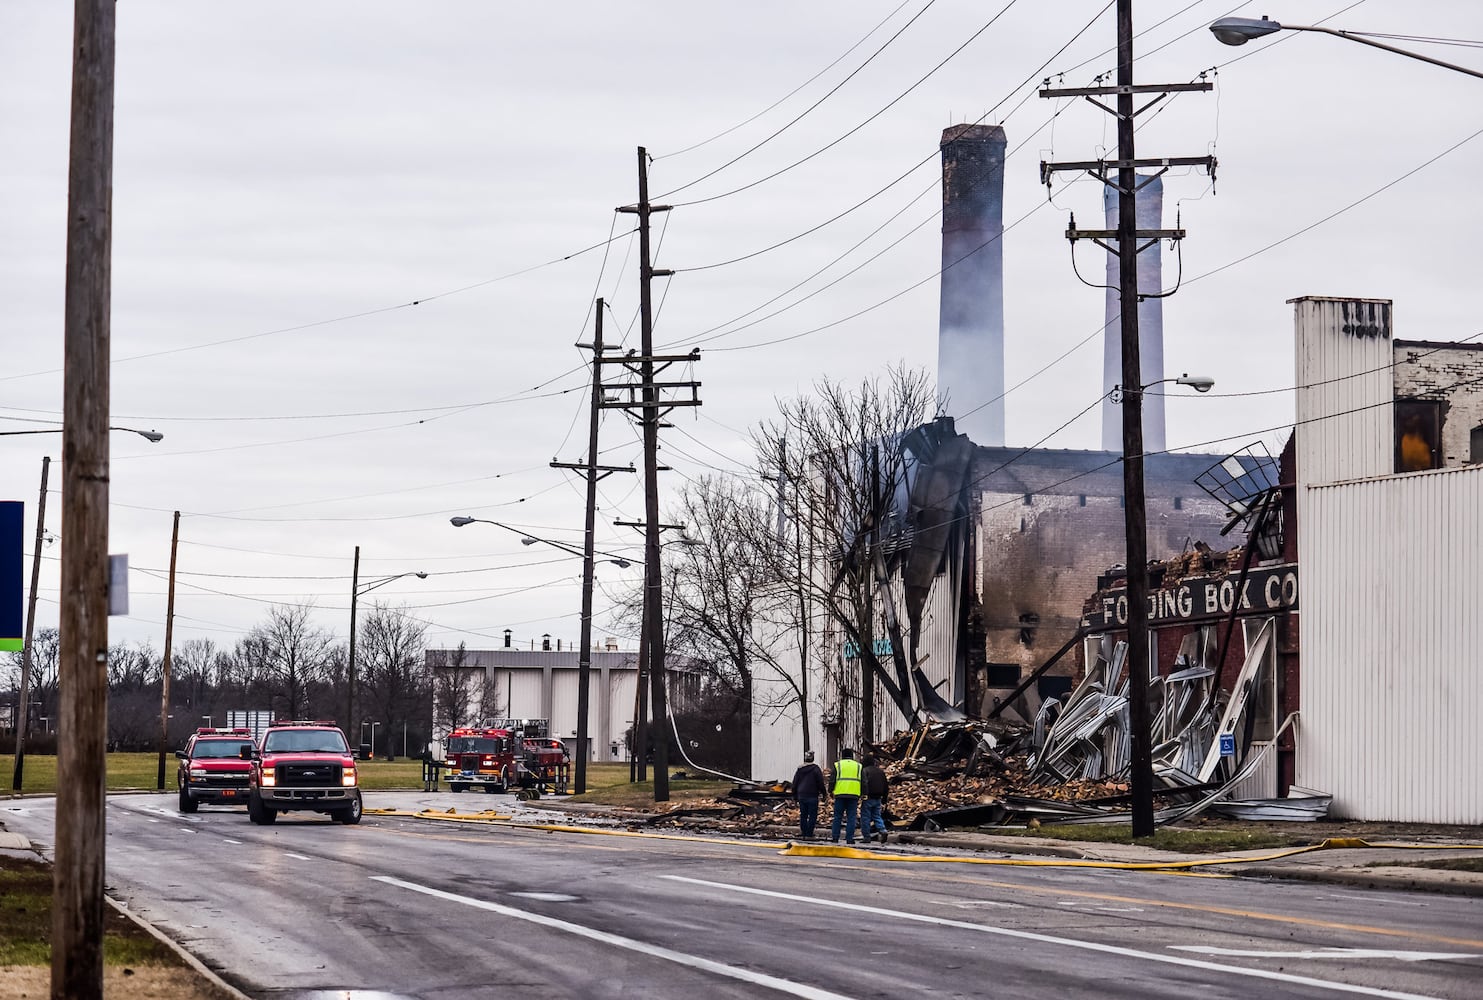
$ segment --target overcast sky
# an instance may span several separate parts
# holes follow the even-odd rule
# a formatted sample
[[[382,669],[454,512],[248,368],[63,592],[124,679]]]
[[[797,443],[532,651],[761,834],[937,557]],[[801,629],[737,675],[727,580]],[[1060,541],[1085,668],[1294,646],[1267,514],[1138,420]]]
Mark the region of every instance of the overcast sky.
[[[362,583],[421,569],[374,592],[427,620],[432,645],[577,637],[581,560],[486,524],[453,529],[448,517],[469,513],[579,547],[582,482],[546,463],[584,459],[588,373],[575,342],[590,338],[592,299],[608,297],[607,338],[638,346],[632,218],[612,211],[636,200],[636,147],[652,154],[651,195],[677,207],[656,222],[657,265],[682,272],[656,286],[658,344],[701,348],[702,408],[676,413],[663,441],[666,498],[688,479],[749,461],[746,430],[821,377],[857,381],[899,361],[936,371],[941,129],[964,120],[1004,124],[1012,152],[1006,168],[1006,382],[1013,387],[1065,353],[1066,357],[1007,396],[1008,444],[1032,445],[1099,397],[1103,292],[1078,282],[1064,234],[1071,211],[1084,227],[1101,213],[1096,184],[1061,179],[1048,202],[1038,161],[1092,159],[1116,143],[1111,119],[1088,103],[1035,97],[1045,76],[1078,87],[1113,69],[1114,19],[1104,0],[638,3],[129,2],[118,7],[113,259],[112,422],[166,434],[156,446],[124,431],[112,435],[110,550],[131,557],[131,616],[110,621],[114,640],[162,642],[172,510],[182,511],[176,636],[232,644],[277,602],[314,601],[323,627],[346,633],[354,546],[362,546]],[[1292,408],[1293,379],[1291,297],[1310,294],[1392,298],[1399,338],[1457,340],[1483,331],[1475,297],[1480,255],[1483,81],[1328,36],[1290,32],[1237,50],[1218,44],[1203,26],[1227,13],[1414,36],[1483,39],[1483,5],[1473,0],[1143,2],[1136,4],[1138,82],[1185,82],[1218,65],[1215,92],[1183,95],[1141,118],[1139,155],[1217,155],[1218,179],[1179,170],[1165,178],[1165,224],[1185,226],[1182,290],[1165,302],[1166,372],[1215,375],[1214,393],[1169,402],[1169,446],[1221,452],[1260,438],[1276,449]],[[0,27],[0,431],[60,422],[71,5],[57,0],[4,0]],[[60,456],[60,434],[0,437],[0,498],[25,500],[29,547],[42,455]],[[602,485],[598,547],[638,555],[640,535],[611,521],[643,518],[640,476],[613,476]],[[611,410],[601,430],[603,463],[639,462],[638,434]],[[637,581],[635,568],[600,567],[596,635],[612,634],[607,598]],[[39,625],[56,624],[59,543],[45,548]],[[1101,439],[1095,407],[1047,446],[1094,449]],[[1400,41],[1437,57],[1483,69],[1480,48]],[[48,529],[61,534],[60,464],[53,462]],[[1104,261],[1080,249],[1081,272],[1096,279]]]

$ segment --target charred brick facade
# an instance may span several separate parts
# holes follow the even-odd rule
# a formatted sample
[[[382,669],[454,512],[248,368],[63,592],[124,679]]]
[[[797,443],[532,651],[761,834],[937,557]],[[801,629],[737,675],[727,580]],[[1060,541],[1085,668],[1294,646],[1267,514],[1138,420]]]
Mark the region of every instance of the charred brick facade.
[[[1446,468],[1483,463],[1483,344],[1414,342],[1396,340],[1394,344],[1394,394],[1397,401],[1435,401],[1440,409],[1440,467]]]
[[[972,714],[984,714],[1002,694],[1046,660],[1077,632],[1086,596],[1097,588],[1099,576],[1125,560],[1122,464],[1116,452],[978,448],[970,481],[978,503],[975,588],[981,603],[985,651],[983,665],[969,674],[965,708]],[[1149,558],[1166,559],[1190,550],[1197,541],[1222,549],[1242,540],[1239,530],[1223,538],[1219,534],[1229,518],[1226,508],[1196,485],[1195,478],[1225,455],[1172,454],[1148,456],[1144,464]],[[1082,667],[1080,649],[1067,654],[1028,695],[1032,706],[1038,703],[1037,691],[1053,692],[1068,685]]]

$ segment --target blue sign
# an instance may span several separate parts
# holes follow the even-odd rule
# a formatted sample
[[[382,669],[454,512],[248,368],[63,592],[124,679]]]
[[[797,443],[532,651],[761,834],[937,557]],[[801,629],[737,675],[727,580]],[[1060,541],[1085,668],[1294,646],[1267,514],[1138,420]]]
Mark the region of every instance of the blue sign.
[[[893,645],[890,639],[875,639],[872,643],[872,652],[877,656],[884,656],[893,654]],[[845,660],[859,659],[859,648],[857,644],[847,641],[843,646]]]
[[[1234,734],[1230,733],[1223,733],[1219,735],[1219,745],[1220,755],[1224,757],[1234,757],[1236,753],[1235,738]]]
[[[23,578],[23,503],[19,501],[0,501],[0,651],[19,651],[23,649],[23,595],[24,591]]]

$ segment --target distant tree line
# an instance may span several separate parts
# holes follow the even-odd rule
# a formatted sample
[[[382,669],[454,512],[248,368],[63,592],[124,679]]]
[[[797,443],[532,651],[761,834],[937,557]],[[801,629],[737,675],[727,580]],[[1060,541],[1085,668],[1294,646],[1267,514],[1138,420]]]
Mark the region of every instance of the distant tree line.
[[[264,619],[228,648],[206,637],[176,642],[172,652],[168,744],[177,749],[198,726],[226,726],[228,711],[266,711],[278,718],[334,720],[345,729],[352,744],[359,744],[362,728],[369,743],[374,726],[376,755],[401,755],[405,743],[415,755],[428,739],[432,712],[432,683],[424,664],[426,626],[402,608],[373,602],[361,617],[357,629],[355,719],[347,719],[348,645],[312,622],[313,605],[271,605]],[[111,646],[108,655],[108,743],[113,750],[146,751],[158,747],[163,653],[148,640]],[[29,691],[29,746],[42,753],[53,747],[59,703],[60,634],[56,628],[39,628],[34,638]],[[0,706],[0,731],[12,734],[19,692],[23,653],[13,651],[0,660]]]

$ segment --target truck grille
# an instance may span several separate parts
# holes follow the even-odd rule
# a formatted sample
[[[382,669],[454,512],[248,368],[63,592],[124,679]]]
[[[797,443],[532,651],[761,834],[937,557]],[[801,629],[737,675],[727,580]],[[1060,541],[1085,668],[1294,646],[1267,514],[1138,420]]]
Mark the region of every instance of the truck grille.
[[[276,766],[276,784],[280,787],[313,787],[340,786],[342,777],[342,767],[337,763],[287,763]]]
[[[235,772],[213,773],[208,772],[204,778],[195,779],[192,783],[198,786],[217,788],[246,788],[248,784],[248,772]]]

